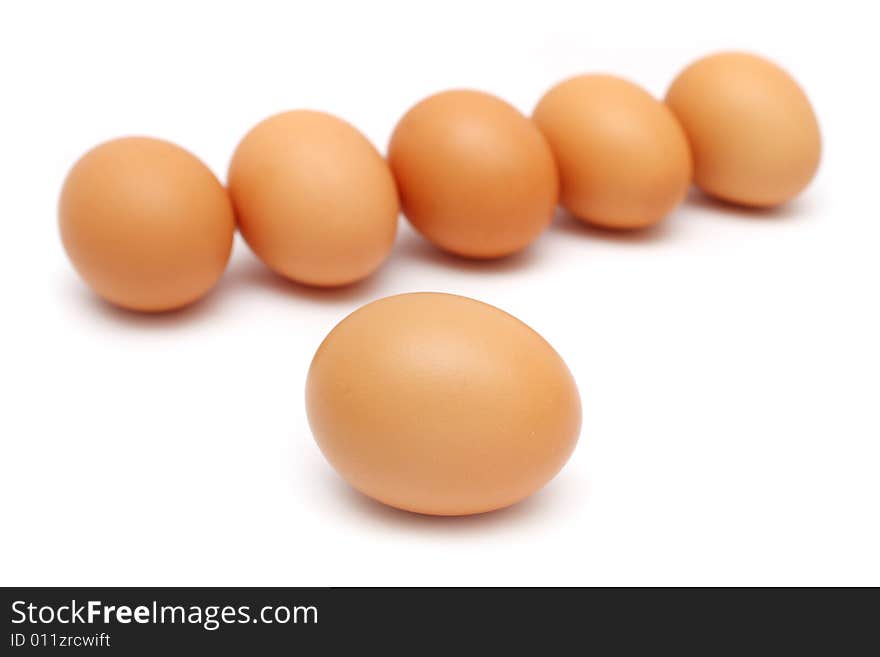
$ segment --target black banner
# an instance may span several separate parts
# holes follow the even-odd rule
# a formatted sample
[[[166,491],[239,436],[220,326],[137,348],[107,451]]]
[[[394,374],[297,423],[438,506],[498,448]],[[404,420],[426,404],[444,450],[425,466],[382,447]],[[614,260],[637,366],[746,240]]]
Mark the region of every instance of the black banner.
[[[633,589],[340,589],[281,588],[3,588],[4,654],[19,655],[74,652],[132,655],[225,653],[240,654],[343,654],[342,650],[391,650],[417,655],[444,645],[458,654],[470,654],[476,641],[493,646],[536,646],[538,654],[585,653],[592,647],[612,647],[624,652],[647,648],[690,648],[707,655],[735,648],[741,655],[772,650],[787,653],[797,644],[827,650],[827,654],[863,654],[868,645],[878,646],[876,635],[868,632],[876,625],[879,599],[875,590]]]

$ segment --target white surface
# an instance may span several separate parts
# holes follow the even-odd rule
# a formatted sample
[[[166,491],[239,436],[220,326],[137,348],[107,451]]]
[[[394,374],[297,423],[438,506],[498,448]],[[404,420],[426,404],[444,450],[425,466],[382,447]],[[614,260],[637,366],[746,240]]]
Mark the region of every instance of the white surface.
[[[0,583],[121,585],[734,584],[880,584],[880,451],[878,321],[878,47],[869,3],[635,3],[536,2],[524,3],[153,3],[4,2],[0,14],[0,59],[3,63],[0,148],[3,209],[0,446]],[[66,170],[82,152],[103,139],[131,133],[161,136],[191,149],[223,177],[230,152],[248,127],[273,112],[296,107],[324,108],[353,121],[382,149],[396,121],[413,102],[443,87],[470,86],[494,92],[528,112],[551,83],[577,72],[608,71],[628,76],[659,95],[684,64],[708,51],[736,47],[767,54],[786,66],[804,86],[817,108],[826,141],[821,175],[803,197],[776,213],[750,214],[693,199],[656,231],[632,237],[607,235],[561,219],[523,256],[492,264],[468,264],[442,256],[403,226],[388,266],[365,284],[334,292],[314,292],[271,277],[238,241],[228,273],[209,299],[182,313],[148,318],[115,310],[97,301],[69,267],[57,237],[55,202]],[[536,497],[507,511],[461,519],[432,519],[386,509],[349,491],[320,456],[306,424],[302,387],[311,355],[327,331],[355,307],[386,294],[421,290],[450,291],[488,301],[523,319],[546,337],[566,359],[580,386],[585,408],[582,442],[562,474]]]

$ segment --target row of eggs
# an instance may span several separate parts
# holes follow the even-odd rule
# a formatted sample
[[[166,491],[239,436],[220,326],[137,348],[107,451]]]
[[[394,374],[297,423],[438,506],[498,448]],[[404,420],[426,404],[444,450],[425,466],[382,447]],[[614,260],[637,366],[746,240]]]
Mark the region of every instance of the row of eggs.
[[[691,183],[723,201],[756,207],[779,205],[798,194],[812,179],[820,159],[820,135],[815,115],[803,91],[785,71],[763,58],[745,53],[719,53],[696,61],[674,80],[663,103],[633,83],[610,75],[582,75],[559,83],[542,97],[530,118],[499,98],[477,91],[457,90],[438,93],[413,106],[396,125],[385,158],[354,126],[328,114],[300,109],[270,117],[253,128],[238,145],[229,168],[227,189],[195,156],[168,142],[149,138],[123,138],[104,143],[84,155],[69,172],[60,198],[59,215],[63,245],[79,274],[103,298],[122,307],[145,312],[167,311],[192,303],[210,290],[227,266],[236,225],[255,254],[272,270],[294,281],[315,286],[339,286],[359,281],[377,269],[392,250],[400,210],[423,236],[446,251],[469,258],[499,258],[526,248],[548,225],[558,203],[582,221],[609,229],[634,230],[658,223],[683,200]]]
[[[808,184],[819,162],[819,133],[810,105],[796,84],[774,64],[747,54],[721,54],[697,62],[675,79],[664,104],[629,82],[605,74],[581,76],[560,83],[541,99],[531,120],[498,98],[474,91],[448,91],[421,101],[402,118],[392,136],[387,160],[352,126],[330,115],[307,111],[287,112],[263,121],[243,139],[232,158],[227,190],[197,158],[167,142],[136,137],[108,142],[85,155],[70,172],[61,196],[60,219],[63,242],[78,272],[104,299],[140,311],[168,311],[196,300],[211,288],[227,265],[236,224],[255,254],[273,270],[293,280],[317,286],[344,285],[368,276],[392,250],[400,206],[414,227],[438,247],[469,258],[497,258],[523,249],[547,226],[558,202],[583,221],[612,229],[637,229],[657,223],[682,200],[691,182],[722,200],[763,207],[786,201]],[[325,457],[352,486],[376,500],[401,509],[435,515],[474,514],[505,507],[535,493],[563,467],[578,441],[582,406],[575,381],[562,358],[541,336],[516,318],[479,301],[449,294],[413,293],[379,299],[351,313],[330,332],[316,352],[306,379],[306,408],[312,432]]]

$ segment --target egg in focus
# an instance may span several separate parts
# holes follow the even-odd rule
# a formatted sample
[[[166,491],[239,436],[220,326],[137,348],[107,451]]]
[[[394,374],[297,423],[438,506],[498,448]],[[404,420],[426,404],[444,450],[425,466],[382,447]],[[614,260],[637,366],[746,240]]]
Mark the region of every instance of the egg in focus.
[[[592,74],[574,77],[557,84],[542,97],[534,110],[533,119],[546,138],[556,159],[561,183],[561,204],[575,217],[589,224],[612,229],[639,229],[657,224],[684,199],[691,181],[692,166],[689,148],[685,135],[670,110],[646,91],[631,82],[609,75]]]
[[[398,184],[404,214],[417,231],[439,248],[461,256],[475,258],[496,258],[518,252],[530,244],[550,223],[558,199],[558,179],[552,155],[543,137],[529,119],[503,100],[482,92],[466,90],[452,90],[430,96],[411,108],[397,124],[389,145],[388,159]]]
[[[781,204],[795,197],[810,183],[818,168],[821,156],[821,137],[817,119],[807,96],[786,71],[764,58],[742,52],[725,52],[705,57],[690,65],[674,80],[667,93],[666,102],[678,118],[689,139],[695,162],[695,183],[706,193],[726,201],[747,206],[770,207]]]
[[[562,359],[543,338],[521,321],[494,307],[469,298],[443,293],[412,293],[383,298],[363,306],[341,321],[319,346],[309,370],[306,387],[306,403],[309,422],[320,449],[337,472],[357,490],[385,504],[405,510],[431,515],[462,515],[480,513],[512,505],[535,492],[553,478],[568,459],[577,441],[581,424],[581,403],[574,379]]]
[[[115,305],[136,311],[157,312],[172,310],[188,305],[206,294],[222,275],[231,252],[235,226],[232,208],[225,190],[210,170],[192,154],[173,144],[153,138],[131,137],[109,141],[88,152],[73,166],[64,183],[59,203],[59,224],[63,245],[77,272],[98,295]]]
[[[228,184],[240,231],[256,256],[278,274],[300,283],[316,286],[336,286],[350,284],[365,278],[375,271],[389,255],[396,235],[399,205],[395,183],[386,162],[367,138],[347,122],[328,114],[305,110],[294,110],[270,117],[253,128],[238,145],[229,168]]]

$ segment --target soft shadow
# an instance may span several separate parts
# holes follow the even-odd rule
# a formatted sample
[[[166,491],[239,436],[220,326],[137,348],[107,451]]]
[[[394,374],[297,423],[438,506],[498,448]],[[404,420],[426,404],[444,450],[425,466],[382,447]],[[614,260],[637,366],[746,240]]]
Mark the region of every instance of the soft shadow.
[[[427,263],[447,268],[452,268],[472,272],[495,274],[506,273],[523,269],[532,266],[538,257],[538,245],[534,243],[516,253],[498,258],[481,259],[469,258],[449,253],[438,248],[414,231],[401,234],[390,258],[401,260],[413,260]]]
[[[236,293],[264,289],[283,296],[300,298],[320,303],[339,304],[355,302],[369,297],[378,286],[382,269],[361,281],[346,286],[322,288],[295,283],[273,272],[255,258],[233,261],[223,276],[208,294],[188,306],[174,310],[159,312],[146,312],[126,309],[109,303],[90,290],[87,285],[67,275],[62,294],[75,298],[91,312],[106,320],[136,328],[160,329],[180,327],[197,323],[212,315],[216,315],[219,308]]]
[[[751,207],[737,204],[710,196],[697,188],[691,188],[685,202],[687,206],[712,212],[717,215],[750,221],[759,220],[775,221],[780,220],[790,220],[803,217],[808,215],[809,203],[806,199],[798,197],[782,205],[768,208]]]
[[[80,281],[68,277],[64,294],[78,298],[85,307],[104,320],[135,328],[162,328],[175,327],[199,322],[214,313],[221,300],[222,292],[221,288],[225,287],[222,281],[206,295],[193,303],[178,309],[159,312],[146,312],[127,309],[115,305],[101,298]]]
[[[264,289],[284,296],[301,298],[324,303],[344,303],[361,300],[371,295],[379,285],[382,274],[382,268],[362,280],[348,285],[333,287],[320,287],[301,284],[290,280],[272,271],[256,259],[250,259],[236,264],[226,275],[233,280],[235,285],[257,289]]]
[[[672,216],[667,217],[658,224],[650,227],[637,229],[621,229],[605,228],[588,224],[578,219],[565,209],[559,208],[555,215],[551,229],[581,238],[588,238],[621,243],[640,244],[649,244],[662,241],[668,237],[672,230],[671,225]]]
[[[573,491],[567,491],[563,480],[555,480],[528,498],[509,507],[479,514],[462,516],[435,516],[406,511],[387,506],[360,493],[332,473],[327,473],[327,487],[332,489],[329,494],[335,495],[346,505],[362,516],[375,523],[408,531],[417,531],[439,534],[451,534],[479,532],[528,524],[553,516],[554,510],[562,507],[563,498]]]

